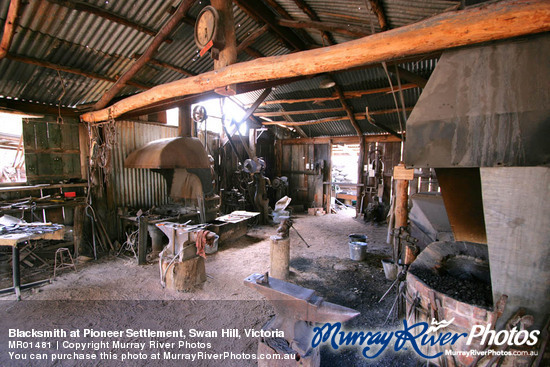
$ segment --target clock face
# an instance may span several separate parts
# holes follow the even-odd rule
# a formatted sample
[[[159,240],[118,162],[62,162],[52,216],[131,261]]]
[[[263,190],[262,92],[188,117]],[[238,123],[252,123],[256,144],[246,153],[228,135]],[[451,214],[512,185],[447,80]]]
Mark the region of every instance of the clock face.
[[[208,44],[214,37],[217,25],[217,15],[212,7],[205,7],[201,13],[200,13],[195,25],[195,39],[198,47],[202,48]]]

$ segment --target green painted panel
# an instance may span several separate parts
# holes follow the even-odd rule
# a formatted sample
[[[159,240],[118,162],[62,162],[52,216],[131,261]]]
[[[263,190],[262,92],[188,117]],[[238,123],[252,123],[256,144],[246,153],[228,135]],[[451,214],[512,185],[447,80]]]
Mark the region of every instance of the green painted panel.
[[[47,123],[48,141],[48,148],[53,149],[57,149],[61,148],[62,139],[61,130],[61,126],[55,123]]]

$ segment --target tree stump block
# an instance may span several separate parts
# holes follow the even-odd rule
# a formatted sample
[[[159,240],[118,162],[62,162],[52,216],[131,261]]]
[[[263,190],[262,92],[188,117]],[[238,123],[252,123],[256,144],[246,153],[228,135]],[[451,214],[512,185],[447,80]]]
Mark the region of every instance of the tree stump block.
[[[270,276],[279,279],[283,280],[287,280],[289,275],[290,245],[290,237],[283,238],[276,236],[271,236],[270,238],[271,242],[270,247]]]
[[[166,274],[165,278],[166,286],[167,288],[181,291],[190,291],[195,287],[200,285],[206,281],[205,263],[204,258],[195,255],[194,257],[181,261],[176,261],[168,267],[170,263],[170,259],[162,259],[162,271]]]

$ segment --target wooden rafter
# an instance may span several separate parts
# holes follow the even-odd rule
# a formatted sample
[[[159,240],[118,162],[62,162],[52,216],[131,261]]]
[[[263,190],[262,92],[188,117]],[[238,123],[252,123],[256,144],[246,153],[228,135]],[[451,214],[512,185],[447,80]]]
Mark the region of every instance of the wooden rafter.
[[[46,0],[51,3],[55,4],[71,9],[81,12],[85,12],[93,14],[116,23],[121,24],[134,29],[151,36],[155,36],[156,34],[155,30],[152,29],[134,22],[99,7],[89,4],[77,1],[61,0]],[[164,42],[170,43],[172,40],[165,38]]]
[[[146,63],[153,65],[159,66],[170,70],[175,71],[188,77],[197,75],[197,74],[191,71],[184,68],[173,65],[169,63],[152,58]],[[139,54],[135,54],[133,58],[138,59],[143,55]]]
[[[371,32],[363,28],[359,27],[346,27],[341,24],[329,22],[326,22],[299,20],[277,19],[278,24],[285,27],[301,29],[314,29],[341,34],[353,37],[363,37],[371,34]]]
[[[195,0],[183,0],[176,11],[155,37],[145,52],[115,83],[110,89],[106,91],[98,102],[94,105],[94,109],[100,109],[106,106],[126,84],[153,56],[156,52],[158,48],[164,40],[179,23],[193,4]]]
[[[425,78],[415,73],[411,72],[408,70],[398,66],[396,66],[398,70],[401,79],[405,80],[411,83],[417,84],[420,88],[424,88],[426,85],[428,80]]]
[[[254,115],[258,117],[272,117],[285,115],[298,115],[309,114],[324,113],[337,112],[344,111],[344,107],[338,107],[336,108],[320,109],[288,111],[283,111],[261,112],[256,112]]]
[[[264,106],[276,104],[289,104],[309,102],[320,103],[326,101],[337,100],[340,98],[335,95],[328,97],[317,97],[294,99],[282,99],[265,101],[259,106]],[[365,95],[385,93],[391,93],[391,87],[380,88],[367,90],[347,91],[343,91],[345,99],[360,98]],[[401,90],[405,90],[415,88],[418,86],[412,83],[408,84],[404,84],[401,86]],[[397,87],[393,91],[400,91]]]
[[[362,130],[355,117],[354,112],[350,105],[347,102],[341,88],[331,75],[327,75],[327,77],[331,78],[334,85],[333,87],[343,110],[345,111],[349,121],[359,137],[363,134]],[[303,0],[294,0],[295,4],[314,22],[321,23],[320,19],[311,7]],[[330,45],[334,45],[335,42],[331,34],[325,31],[321,31],[322,36],[325,41]]]
[[[237,47],[237,51],[240,52],[244,51],[250,46],[261,36],[267,32],[269,28],[270,27],[266,24],[253,32],[244,39],[240,41]]]
[[[311,20],[316,22],[321,23],[321,20],[310,6],[303,0],[294,0],[294,2]],[[336,43],[332,37],[329,33],[323,30],[321,30],[321,34],[323,39],[329,44],[327,45],[333,45]]]
[[[65,72],[86,77],[92,79],[101,80],[116,83],[117,80],[114,78],[107,77],[101,74],[94,73],[75,68],[69,67],[40,60],[34,58],[21,56],[8,53],[6,57],[7,59],[19,62],[51,69]],[[132,81],[128,81],[127,84],[142,89],[146,90],[150,88],[150,86],[145,85]]]
[[[263,2],[255,0],[233,0],[234,3],[252,18],[263,24],[267,24],[274,33],[291,49],[298,50],[298,51],[308,49],[304,43],[296,34],[286,28],[279,26],[273,14],[267,6]]]
[[[289,126],[304,126],[311,125],[328,122],[332,122],[349,120],[349,116],[339,116],[337,117],[332,117],[313,120],[295,122],[273,121],[265,121],[261,123],[264,125],[276,125],[281,124]],[[385,110],[381,110],[369,111],[369,116],[397,113],[401,111],[398,109],[387,109]],[[356,120],[366,120],[367,118],[365,113],[356,113],[353,115]],[[408,107],[404,110],[411,111],[413,107]]]
[[[382,5],[380,1],[381,0],[366,0],[370,6],[372,12],[376,15],[381,31],[385,31],[389,29],[389,24]]]
[[[363,134],[361,128],[358,123],[356,118],[355,117],[353,110],[349,105],[346,100],[344,94],[338,84],[335,84],[334,89],[338,97],[341,104],[344,109],[349,120],[351,124],[355,130],[357,134],[361,136]]]
[[[289,20],[293,20],[292,16],[280,5],[278,4],[276,0],[266,0],[266,3],[283,19]],[[299,31],[301,38],[309,45],[316,45],[315,41],[306,31],[302,30],[300,31]]]
[[[4,58],[8,53],[10,46],[12,42],[15,31],[15,25],[18,15],[20,4],[20,0],[11,0],[10,3],[6,20],[4,24],[3,34],[0,43],[0,59]]]
[[[109,108],[83,114],[80,119],[87,122],[106,121],[110,116],[115,117],[132,110],[173,98],[207,92],[227,85],[259,81],[265,81],[304,76],[349,69],[446,49],[550,31],[550,2],[543,0],[503,0],[486,6],[441,14],[413,24],[337,45],[285,55],[268,57],[231,65],[225,68],[157,86],[139,94],[131,96],[113,105]]]

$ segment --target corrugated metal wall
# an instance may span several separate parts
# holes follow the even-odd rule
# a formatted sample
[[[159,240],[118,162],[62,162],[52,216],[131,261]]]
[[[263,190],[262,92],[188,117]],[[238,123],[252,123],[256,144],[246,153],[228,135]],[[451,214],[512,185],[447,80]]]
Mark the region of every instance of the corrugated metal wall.
[[[147,169],[124,168],[124,160],[131,152],[154,140],[177,136],[177,127],[133,121],[116,121],[117,139],[117,144],[113,151],[113,155],[114,165],[112,181],[114,186],[116,205],[119,207],[130,207],[147,209],[155,205],[157,206],[168,203],[168,196],[165,179],[159,174]]]

